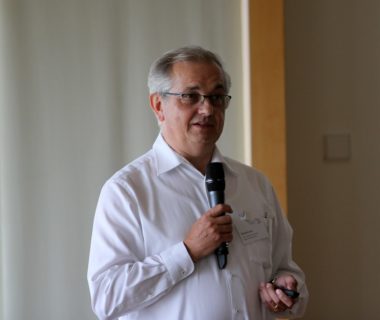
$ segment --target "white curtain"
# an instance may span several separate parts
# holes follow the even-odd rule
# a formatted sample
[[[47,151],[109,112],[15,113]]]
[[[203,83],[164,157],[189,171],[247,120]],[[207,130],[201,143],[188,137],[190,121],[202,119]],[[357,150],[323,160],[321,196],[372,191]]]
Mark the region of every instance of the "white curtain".
[[[186,44],[199,44],[217,52],[221,55],[233,79],[232,99],[223,136],[220,145],[226,154],[243,161],[244,157],[241,20],[240,1],[221,0],[8,0],[1,0],[0,7],[0,229],[1,234],[0,259],[0,320],[41,320],[96,319],[91,310],[86,279],[87,262],[93,215],[101,185],[116,170],[150,148],[158,132],[156,121],[148,105],[146,78],[150,62],[165,51]]]

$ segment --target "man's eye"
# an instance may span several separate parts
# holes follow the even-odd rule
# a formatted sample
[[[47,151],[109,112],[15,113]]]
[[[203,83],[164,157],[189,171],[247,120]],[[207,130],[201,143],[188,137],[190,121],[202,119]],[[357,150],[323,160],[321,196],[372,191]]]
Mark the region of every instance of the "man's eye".
[[[223,95],[210,95],[209,98],[212,102],[214,102],[218,103],[222,101],[223,99]]]
[[[186,94],[182,94],[182,96],[181,96],[183,100],[191,102],[195,102],[198,101],[199,97],[199,94],[193,93],[184,93]]]

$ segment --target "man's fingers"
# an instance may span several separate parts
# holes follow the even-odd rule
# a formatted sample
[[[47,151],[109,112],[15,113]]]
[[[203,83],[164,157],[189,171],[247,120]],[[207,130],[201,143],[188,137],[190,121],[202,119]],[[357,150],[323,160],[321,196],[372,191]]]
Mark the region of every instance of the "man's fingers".
[[[270,296],[269,296],[264,283],[261,283],[260,286],[260,295],[263,303],[267,304],[268,305],[270,304],[271,300]]]
[[[209,210],[206,214],[212,217],[217,217],[225,213],[232,213],[232,209],[229,205],[225,204],[219,204]]]
[[[291,308],[294,303],[294,301],[284,293],[281,289],[278,289],[275,291],[277,296],[278,296],[280,300],[286,307]]]
[[[223,242],[231,242],[233,238],[232,218],[228,215],[221,215],[225,213],[233,212],[230,206],[226,204],[219,204],[209,210],[199,219],[193,224],[189,232],[184,240],[184,242],[193,260],[197,261],[201,258],[210,254]]]
[[[218,231],[223,234],[228,233],[232,233],[233,229],[232,224],[222,224],[218,226]]]
[[[287,297],[285,293],[281,291],[283,290],[277,289],[275,290],[272,284],[268,283],[261,283],[260,285],[260,289],[259,291],[262,302],[272,311],[276,313],[286,311],[284,310],[289,309],[294,305],[294,301],[291,298]]]
[[[274,290],[273,285],[269,283],[267,283],[266,286],[267,292],[270,298],[270,300],[271,300],[276,304],[278,304],[280,301],[280,299]]]

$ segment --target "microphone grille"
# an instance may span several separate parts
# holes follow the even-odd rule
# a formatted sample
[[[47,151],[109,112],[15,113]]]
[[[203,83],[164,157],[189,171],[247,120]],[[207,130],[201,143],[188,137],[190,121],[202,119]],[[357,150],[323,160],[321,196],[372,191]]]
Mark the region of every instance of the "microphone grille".
[[[225,188],[224,170],[223,165],[221,162],[212,162],[207,165],[206,170],[206,187],[208,191],[223,191]]]

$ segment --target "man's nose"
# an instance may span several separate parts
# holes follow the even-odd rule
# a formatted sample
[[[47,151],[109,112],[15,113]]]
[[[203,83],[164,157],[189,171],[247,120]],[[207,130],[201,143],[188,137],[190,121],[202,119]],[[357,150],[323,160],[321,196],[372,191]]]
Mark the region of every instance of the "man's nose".
[[[210,101],[211,100],[206,97],[203,97],[203,101],[201,101],[199,102],[198,111],[199,113],[208,115],[212,115],[214,111],[214,107]]]

